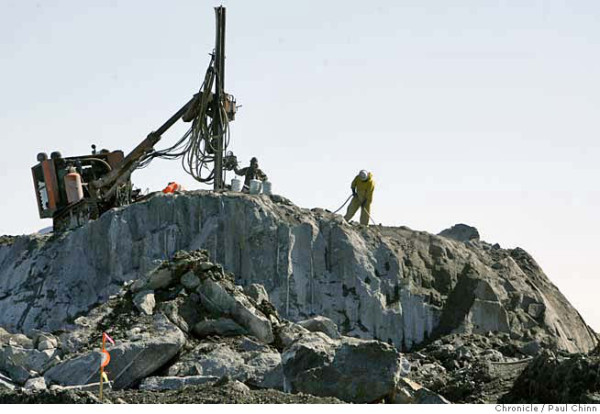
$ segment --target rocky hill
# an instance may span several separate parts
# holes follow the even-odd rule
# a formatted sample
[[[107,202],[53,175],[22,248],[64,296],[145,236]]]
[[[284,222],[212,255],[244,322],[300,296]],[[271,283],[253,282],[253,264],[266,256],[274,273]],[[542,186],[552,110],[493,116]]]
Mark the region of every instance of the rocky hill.
[[[117,320],[114,334],[125,342],[114,350],[121,361],[129,351],[156,348],[156,363],[152,371],[115,378],[115,388],[206,386],[199,383],[227,376],[254,388],[264,388],[334,397],[353,402],[401,401],[435,398],[434,390],[452,401],[496,401],[528,365],[529,358],[545,350],[586,354],[599,344],[595,334],[527,253],[521,249],[506,249],[481,241],[476,230],[460,224],[437,235],[401,228],[353,226],[327,211],[301,209],[284,198],[198,191],[172,195],[156,194],[137,204],[111,211],[82,228],[59,235],[35,235],[3,238],[0,244],[0,326],[7,330],[1,350],[12,365],[0,366],[7,383],[17,387],[37,378],[64,388],[93,382],[87,367],[96,364],[93,337]],[[380,388],[366,396],[348,395],[345,390],[361,388],[354,382],[337,382],[334,390],[310,381],[303,372],[318,372],[317,378],[368,378],[369,372],[356,355],[375,357],[379,368],[387,368]],[[210,365],[222,366],[214,360],[236,360],[240,365],[198,375],[198,364],[206,354],[212,355]],[[252,364],[257,352],[268,360],[259,363],[284,372],[259,376]],[[220,307],[211,306],[211,294],[233,297]],[[55,377],[56,372],[69,372],[68,381]],[[218,337],[213,348],[199,342]],[[291,326],[294,333],[281,333],[282,325]],[[317,365],[301,366],[308,359]],[[178,267],[183,260],[185,272]]]

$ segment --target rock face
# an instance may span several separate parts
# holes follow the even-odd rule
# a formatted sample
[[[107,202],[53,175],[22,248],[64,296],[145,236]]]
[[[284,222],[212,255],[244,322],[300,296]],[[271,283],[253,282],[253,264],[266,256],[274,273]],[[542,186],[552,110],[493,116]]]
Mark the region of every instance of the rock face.
[[[157,195],[143,202],[109,212],[90,224],[62,235],[18,237],[0,246],[0,325],[12,331],[30,332],[34,329],[52,331],[66,327],[76,316],[117,293],[126,281],[138,279],[156,266],[154,261],[164,259],[179,250],[208,249],[214,261],[236,275],[238,285],[262,284],[279,314],[297,322],[320,314],[334,321],[343,335],[377,339],[394,344],[401,349],[409,349],[429,338],[439,337],[450,333],[485,334],[489,331],[500,332],[570,351],[589,351],[598,342],[580,316],[527,253],[520,249],[502,249],[468,236],[465,242],[411,230],[407,228],[355,227],[346,224],[341,217],[324,211],[300,209],[282,198],[228,193],[190,192],[173,196]],[[266,319],[240,302],[233,292],[228,299],[210,281],[203,283],[188,275],[182,283],[195,288],[207,300],[216,300],[238,325],[257,334],[267,343],[273,340]],[[153,290],[169,285],[172,274],[159,269],[142,289]]]

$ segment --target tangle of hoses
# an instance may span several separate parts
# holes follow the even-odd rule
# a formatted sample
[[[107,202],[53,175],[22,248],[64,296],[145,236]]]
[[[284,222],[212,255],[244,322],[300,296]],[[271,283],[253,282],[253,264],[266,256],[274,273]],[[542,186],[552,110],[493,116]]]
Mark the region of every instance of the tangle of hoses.
[[[214,166],[209,166],[215,162],[214,154],[219,150],[213,146],[219,138],[223,140],[223,153],[228,149],[230,139],[229,122],[223,101],[218,102],[219,118],[224,121],[219,135],[213,135],[213,123],[216,117],[208,115],[209,101],[213,84],[215,78],[214,59],[214,54],[199,92],[199,98],[195,103],[198,107],[197,114],[192,121],[192,125],[180,139],[171,147],[161,150],[155,150],[145,155],[140,161],[136,169],[146,168],[154,158],[159,158],[172,160],[181,159],[184,170],[198,181],[204,183],[212,183],[215,176]],[[219,94],[224,98],[226,94]]]

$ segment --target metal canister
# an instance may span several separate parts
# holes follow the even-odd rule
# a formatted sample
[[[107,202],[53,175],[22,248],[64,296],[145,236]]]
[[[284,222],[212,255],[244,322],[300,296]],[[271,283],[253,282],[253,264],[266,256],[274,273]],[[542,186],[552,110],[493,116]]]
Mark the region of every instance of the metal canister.
[[[67,197],[67,200],[69,204],[78,202],[84,198],[82,182],[80,174],[73,168],[69,168],[69,173],[65,175],[64,179],[65,189]]]

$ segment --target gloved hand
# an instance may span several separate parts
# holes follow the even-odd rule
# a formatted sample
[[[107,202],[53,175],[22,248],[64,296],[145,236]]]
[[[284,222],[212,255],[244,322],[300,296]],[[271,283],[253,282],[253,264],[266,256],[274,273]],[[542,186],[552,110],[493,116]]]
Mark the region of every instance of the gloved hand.
[[[356,189],[355,188],[351,188],[353,197],[356,197],[357,195]]]

